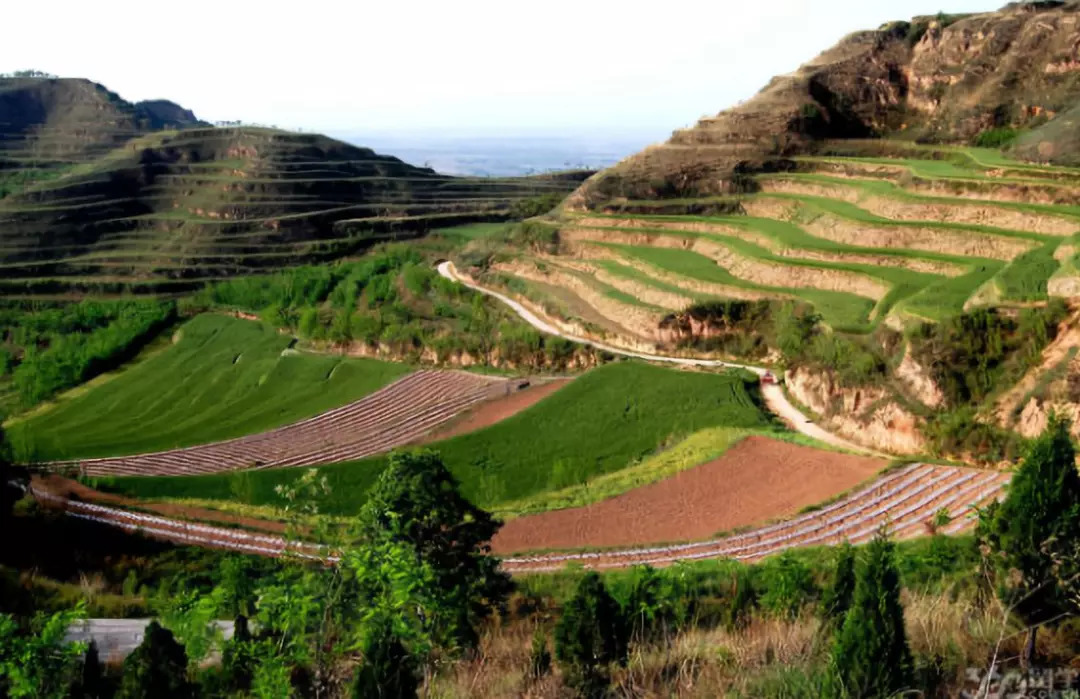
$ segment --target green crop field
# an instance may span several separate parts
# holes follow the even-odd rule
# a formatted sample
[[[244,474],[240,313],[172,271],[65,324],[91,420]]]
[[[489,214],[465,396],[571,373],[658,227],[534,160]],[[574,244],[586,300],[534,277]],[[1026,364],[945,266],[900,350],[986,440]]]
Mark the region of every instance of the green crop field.
[[[638,298],[641,308],[659,318],[689,301],[755,297],[798,300],[810,304],[835,331],[864,334],[887,321],[892,328],[918,321],[939,321],[978,305],[1020,305],[1047,301],[1053,280],[1077,274],[1064,250],[1080,232],[1080,169],[1031,165],[1013,161],[990,149],[925,146],[905,143],[849,141],[828,144],[820,154],[795,157],[790,171],[756,175],[745,193],[737,195],[612,201],[587,213],[566,211],[548,223],[564,247],[559,254],[540,257],[526,250],[521,259],[552,278],[553,285],[589,265],[597,274],[576,274],[576,289],[591,285],[594,299],[605,297],[621,302],[593,310],[615,322],[618,310]],[[538,277],[533,277],[534,301],[544,303]],[[653,340],[638,323],[635,339]]]
[[[488,507],[550,491],[558,491],[628,467],[702,429],[715,426],[767,429],[772,425],[750,395],[753,378],[740,373],[715,374],[668,369],[635,362],[623,362],[596,368],[531,408],[490,427],[434,444],[454,474],[460,479],[465,494]],[[230,499],[258,505],[279,503],[274,487],[300,476],[295,468],[240,472],[211,477],[119,478],[106,482],[108,488],[140,497]],[[364,502],[365,492],[386,464],[383,457],[359,462],[320,467],[332,486],[332,492],[320,505],[321,511],[332,514],[351,514]]]
[[[264,324],[206,313],[181,326],[178,340],[166,349],[117,372],[115,376],[65,397],[8,427],[12,442],[43,460],[134,454],[227,439],[278,427],[356,400],[409,372],[409,366],[373,360],[312,355],[289,349],[294,339]]]

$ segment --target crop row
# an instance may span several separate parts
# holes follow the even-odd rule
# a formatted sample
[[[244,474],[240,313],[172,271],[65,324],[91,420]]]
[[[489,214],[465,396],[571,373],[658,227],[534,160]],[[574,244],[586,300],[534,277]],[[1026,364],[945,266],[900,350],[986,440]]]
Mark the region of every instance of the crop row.
[[[52,464],[65,467],[76,465],[87,475],[193,475],[248,468],[265,468],[322,464],[356,460],[413,442],[473,405],[507,390],[507,381],[452,371],[417,371],[360,400],[302,421],[263,433],[193,447],[122,457],[90,459]]]
[[[882,478],[866,488],[822,509],[738,535],[700,542],[665,546],[644,547],[615,551],[558,553],[507,558],[504,563],[509,570],[517,572],[536,572],[556,570],[571,562],[594,568],[611,568],[637,564],[663,565],[682,560],[726,557],[750,561],[776,554],[791,548],[839,543],[846,540],[855,543],[865,542],[883,527],[897,538],[910,537],[931,529],[939,512],[948,512],[949,522],[941,527],[941,532],[955,534],[971,526],[969,515],[972,509],[1000,496],[1010,474],[953,467],[941,467],[917,464]]]

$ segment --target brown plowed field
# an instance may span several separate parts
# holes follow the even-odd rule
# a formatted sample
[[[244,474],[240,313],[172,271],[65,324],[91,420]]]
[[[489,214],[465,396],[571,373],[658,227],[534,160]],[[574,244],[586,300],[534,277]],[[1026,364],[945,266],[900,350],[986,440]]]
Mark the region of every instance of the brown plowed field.
[[[553,511],[507,521],[493,541],[493,549],[498,553],[550,549],[599,548],[702,539],[720,532],[787,516],[850,489],[887,467],[885,460],[830,452],[762,437],[749,437],[715,460],[613,498],[589,506]]]
[[[503,397],[486,402],[455,419],[446,426],[429,434],[419,443],[426,444],[485,428],[510,417],[530,407],[569,383],[572,379],[567,378],[552,380],[537,384]]]

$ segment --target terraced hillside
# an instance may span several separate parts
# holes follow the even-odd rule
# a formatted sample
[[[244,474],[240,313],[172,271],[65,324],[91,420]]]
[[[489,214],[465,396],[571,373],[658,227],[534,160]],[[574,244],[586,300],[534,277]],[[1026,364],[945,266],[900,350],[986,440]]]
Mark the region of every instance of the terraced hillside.
[[[0,77],[0,181],[14,169],[29,168],[39,171],[62,169],[78,163],[90,162],[131,139],[154,130],[205,125],[191,112],[167,100],[154,100],[135,103],[128,102],[102,85],[84,79],[35,77]]]
[[[915,321],[936,321],[978,306],[1019,306],[1075,294],[1080,285],[1076,270],[1080,222],[1080,170],[988,161],[976,150],[904,146],[906,158],[809,155],[783,161],[784,172],[756,175],[746,187],[754,191],[740,196],[613,201],[596,211],[565,211],[558,219],[529,225],[546,227],[558,246],[492,265],[493,271],[518,278],[541,298],[545,289],[576,297],[565,306],[590,309],[583,317],[632,341],[664,342],[666,336],[663,319],[696,303],[718,299],[790,299],[808,303],[836,330],[866,333],[882,323],[898,329]],[[859,152],[858,143],[822,144],[821,152]]]
[[[99,292],[170,292],[192,288],[206,280],[341,256],[390,238],[415,237],[433,226],[505,218],[512,202],[543,194],[568,192],[580,177],[545,176],[509,180],[452,178],[320,136],[251,128],[201,129],[157,132],[134,139],[97,160],[80,165],[57,178],[35,184],[0,201],[0,294],[53,294],[83,290]]]

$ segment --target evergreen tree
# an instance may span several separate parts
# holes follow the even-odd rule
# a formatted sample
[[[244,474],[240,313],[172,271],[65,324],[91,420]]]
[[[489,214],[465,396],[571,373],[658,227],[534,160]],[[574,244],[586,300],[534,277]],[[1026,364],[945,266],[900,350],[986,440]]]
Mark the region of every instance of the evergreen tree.
[[[825,620],[830,623],[841,622],[851,605],[854,594],[856,580],[855,575],[855,551],[853,546],[846,541],[835,550],[837,558],[834,579],[831,587],[826,592],[823,600],[822,609]]]
[[[905,633],[903,610],[900,600],[900,578],[895,564],[892,544],[882,531],[868,546],[858,567],[852,604],[837,635],[833,652],[830,694],[834,696],[883,699],[911,686],[913,664]]]
[[[222,652],[221,671],[223,684],[229,691],[236,692],[246,691],[250,689],[257,660],[247,618],[241,614],[235,619],[233,636],[225,644]]]
[[[125,660],[120,688],[116,696],[120,699],[156,699],[162,697],[173,699],[187,699],[195,696],[195,688],[189,681],[187,675],[188,659],[183,646],[176,640],[171,631],[152,621],[146,628],[143,641]]]
[[[555,629],[555,644],[556,656],[565,667],[569,683],[585,696],[597,696],[603,693],[609,682],[607,668],[612,663],[625,663],[628,656],[629,631],[622,610],[608,591],[597,572],[588,572],[580,582],[573,597],[569,600]]]
[[[362,645],[363,661],[357,673],[352,695],[357,699],[413,699],[417,697],[418,681],[414,659],[394,632],[392,624],[389,620],[373,623]]]
[[[1029,625],[1028,639],[1022,660],[1029,667],[1034,648],[1037,626],[1048,622],[1071,610],[1067,592],[1057,581],[1055,560],[1080,538],[1080,481],[1075,462],[1076,455],[1069,433],[1069,422],[1053,415],[1045,431],[1031,444],[1020,467],[1012,479],[1005,500],[987,513],[980,525],[980,532],[991,550],[1000,572],[999,596]]]
[[[98,699],[108,696],[108,692],[102,671],[102,667],[97,646],[94,641],[90,641],[84,656],[81,676],[78,682],[77,690],[72,694],[85,699]]]
[[[509,576],[498,568],[499,560],[490,555],[490,541],[501,525],[491,514],[477,507],[460,494],[457,482],[437,453],[429,450],[416,450],[392,454],[387,468],[381,475],[360,515],[361,533],[368,543],[391,542],[408,545],[422,562],[431,568],[437,578],[436,585],[444,594],[445,607],[439,612],[450,621],[447,625],[461,646],[473,646],[478,639],[477,627],[482,619],[505,604],[512,587]]]

